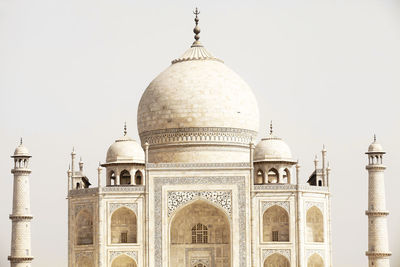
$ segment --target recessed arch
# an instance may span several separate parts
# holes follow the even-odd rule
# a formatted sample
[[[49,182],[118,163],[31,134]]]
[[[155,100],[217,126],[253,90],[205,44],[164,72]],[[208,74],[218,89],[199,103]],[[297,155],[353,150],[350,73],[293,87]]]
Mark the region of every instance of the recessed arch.
[[[318,207],[314,206],[313,206],[307,211],[306,220],[306,241],[309,242],[324,242],[324,220],[323,215],[321,211]]]
[[[110,185],[116,185],[116,176],[114,171],[112,169],[109,174],[109,177]]]
[[[263,215],[263,242],[289,242],[289,215],[287,211],[283,208],[279,206],[275,205],[266,210]]]
[[[186,260],[186,253],[187,249],[192,251],[199,250],[204,251],[204,257],[208,258],[217,263],[224,263],[224,266],[231,267],[231,228],[228,216],[222,208],[217,207],[205,200],[198,199],[182,207],[175,212],[170,224],[170,241],[169,245],[170,261],[170,266],[187,266]],[[193,242],[194,234],[196,238],[196,242]],[[198,240],[203,242],[197,242]]]
[[[271,168],[268,172],[268,183],[278,183],[279,181],[279,173],[275,168]]]
[[[135,184],[138,185],[142,185],[143,181],[143,175],[141,171],[139,170],[137,170],[135,174]]]
[[[314,254],[310,256],[307,263],[307,267],[324,267],[324,262],[322,258],[319,254],[315,253]]]
[[[130,185],[131,183],[131,176],[129,172],[130,171],[124,170],[122,172],[121,170],[120,177],[120,185]]]
[[[290,184],[291,182],[291,173],[289,169],[290,168],[285,168],[283,171],[283,182],[286,183]]]
[[[113,212],[111,219],[111,243],[117,244],[118,243],[137,243],[137,217],[135,213],[131,210],[125,207],[122,207]]]
[[[263,184],[264,182],[264,171],[260,169],[258,169],[256,173],[255,180],[255,184]]]
[[[93,223],[92,214],[87,210],[85,209],[80,211],[76,217],[75,223],[76,227],[76,234],[77,232],[76,243],[78,245],[88,245],[93,244]]]
[[[273,255],[268,256],[264,262],[264,267],[290,267],[290,263],[288,259],[284,256],[278,253],[271,254]]]
[[[111,267],[137,267],[135,260],[128,256],[124,254],[122,254],[113,260],[112,263]]]

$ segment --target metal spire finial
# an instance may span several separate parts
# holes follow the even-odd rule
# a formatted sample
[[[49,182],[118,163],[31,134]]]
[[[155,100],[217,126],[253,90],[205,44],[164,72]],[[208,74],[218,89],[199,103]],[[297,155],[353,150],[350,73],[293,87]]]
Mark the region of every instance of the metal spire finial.
[[[273,133],[273,124],[271,119],[270,124],[270,135],[274,134]]]
[[[127,125],[125,121],[124,126],[124,136],[126,136],[127,132]]]
[[[24,144],[23,143],[23,140],[21,136],[20,141],[20,145]]]
[[[376,142],[376,134],[374,134],[374,142]]]
[[[197,7],[196,7],[194,11],[193,10],[193,14],[195,14],[195,20],[194,18],[195,24],[195,29],[194,27],[193,31],[195,34],[195,38],[194,36],[195,42],[196,43],[198,42],[200,38],[199,34],[200,32],[200,28],[198,26],[199,19],[198,16],[200,13],[200,12]]]

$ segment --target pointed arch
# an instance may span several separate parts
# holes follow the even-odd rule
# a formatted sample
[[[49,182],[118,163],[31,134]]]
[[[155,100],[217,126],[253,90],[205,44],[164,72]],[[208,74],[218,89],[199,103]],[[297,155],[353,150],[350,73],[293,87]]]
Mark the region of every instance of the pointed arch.
[[[282,182],[290,184],[291,182],[291,173],[289,169],[290,168],[285,168],[283,172],[283,179],[282,179],[283,181]]]
[[[123,254],[115,258],[112,262],[111,267],[137,267],[135,260],[125,254]]]
[[[169,246],[170,258],[170,266],[181,266],[185,261],[185,251],[188,249],[193,250],[200,249],[211,256],[216,257],[218,262],[224,262],[224,266],[231,267],[231,228],[229,218],[223,209],[212,204],[205,200],[199,199],[184,206],[177,210],[170,223],[170,242]],[[196,242],[193,242],[195,237]]]
[[[318,207],[314,206],[313,206],[307,211],[306,220],[306,241],[309,242],[324,242],[324,219],[323,215],[321,211]]]
[[[130,185],[131,183],[131,176],[129,172],[130,171],[124,170],[120,173],[120,184],[123,185]]]
[[[255,180],[255,184],[262,184],[264,183],[264,179],[266,178],[264,178],[265,174],[264,176],[264,171],[260,169],[258,169],[256,173]]]
[[[139,170],[137,170],[135,174],[135,184],[138,185],[142,185],[143,181],[143,175],[141,171]]]
[[[278,183],[279,181],[279,173],[275,168],[271,168],[270,170],[269,168],[267,179],[268,183]]]
[[[137,243],[137,217],[135,213],[131,210],[125,207],[122,207],[113,212],[111,219],[111,243],[115,244],[120,243]]]
[[[76,239],[76,244],[79,245],[88,245],[93,244],[93,220],[91,212],[85,209],[82,209],[78,214],[75,219],[76,231],[77,236]]]
[[[289,242],[289,215],[287,211],[283,208],[279,206],[275,205],[265,210],[263,217],[263,242]]]
[[[319,254],[315,253],[308,258],[307,267],[324,267],[324,262],[322,258]]]
[[[114,171],[112,169],[109,173],[109,181],[110,185],[116,185],[116,176]]]
[[[266,259],[264,262],[264,267],[290,267],[290,263],[288,259],[284,256],[278,253],[275,253],[266,258]]]

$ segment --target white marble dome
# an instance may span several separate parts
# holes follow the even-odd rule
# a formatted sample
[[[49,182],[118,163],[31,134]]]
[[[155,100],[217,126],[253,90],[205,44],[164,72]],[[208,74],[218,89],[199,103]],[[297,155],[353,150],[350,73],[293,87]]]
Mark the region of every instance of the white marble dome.
[[[106,163],[144,163],[145,159],[144,151],[140,145],[134,140],[127,136],[123,136],[122,138],[116,140],[108,149],[106,159]]]
[[[256,146],[254,152],[254,161],[284,161],[294,162],[291,151],[289,147],[282,139],[272,135],[261,140]]]
[[[380,145],[382,144],[380,144],[375,141],[374,142],[370,144],[368,148],[368,152],[373,152],[371,153],[378,152],[384,152],[383,147]]]
[[[197,127],[218,127],[244,129],[257,132],[259,125],[259,118],[257,102],[252,90],[240,76],[230,69],[221,61],[215,58],[201,46],[192,46],[182,57],[174,60],[172,64],[152,81],[143,94],[138,109],[138,126],[139,134],[146,132],[164,129],[179,129]]]
[[[29,153],[28,149],[21,143],[15,150],[14,152],[14,156],[21,156],[28,157],[30,156]]]

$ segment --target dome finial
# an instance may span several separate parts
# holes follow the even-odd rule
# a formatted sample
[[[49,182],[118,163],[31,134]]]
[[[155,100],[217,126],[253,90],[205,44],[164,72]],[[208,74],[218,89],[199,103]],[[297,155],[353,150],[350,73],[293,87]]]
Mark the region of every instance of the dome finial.
[[[127,125],[125,121],[124,126],[124,136],[126,136],[127,132]]]
[[[195,34],[194,38],[195,40],[192,46],[201,46],[200,41],[199,43],[200,35],[199,37],[200,29],[198,25],[199,20],[198,16],[200,13],[200,12],[197,7],[196,7],[194,11],[193,10],[193,14],[195,14],[195,20],[194,18],[195,24],[195,29],[194,27],[193,31]]]
[[[20,141],[20,145],[24,144],[23,143],[23,140],[21,136]]]
[[[274,134],[273,133],[273,123],[271,119],[270,124],[270,135]]]
[[[376,134],[374,134],[374,142],[376,142]]]

